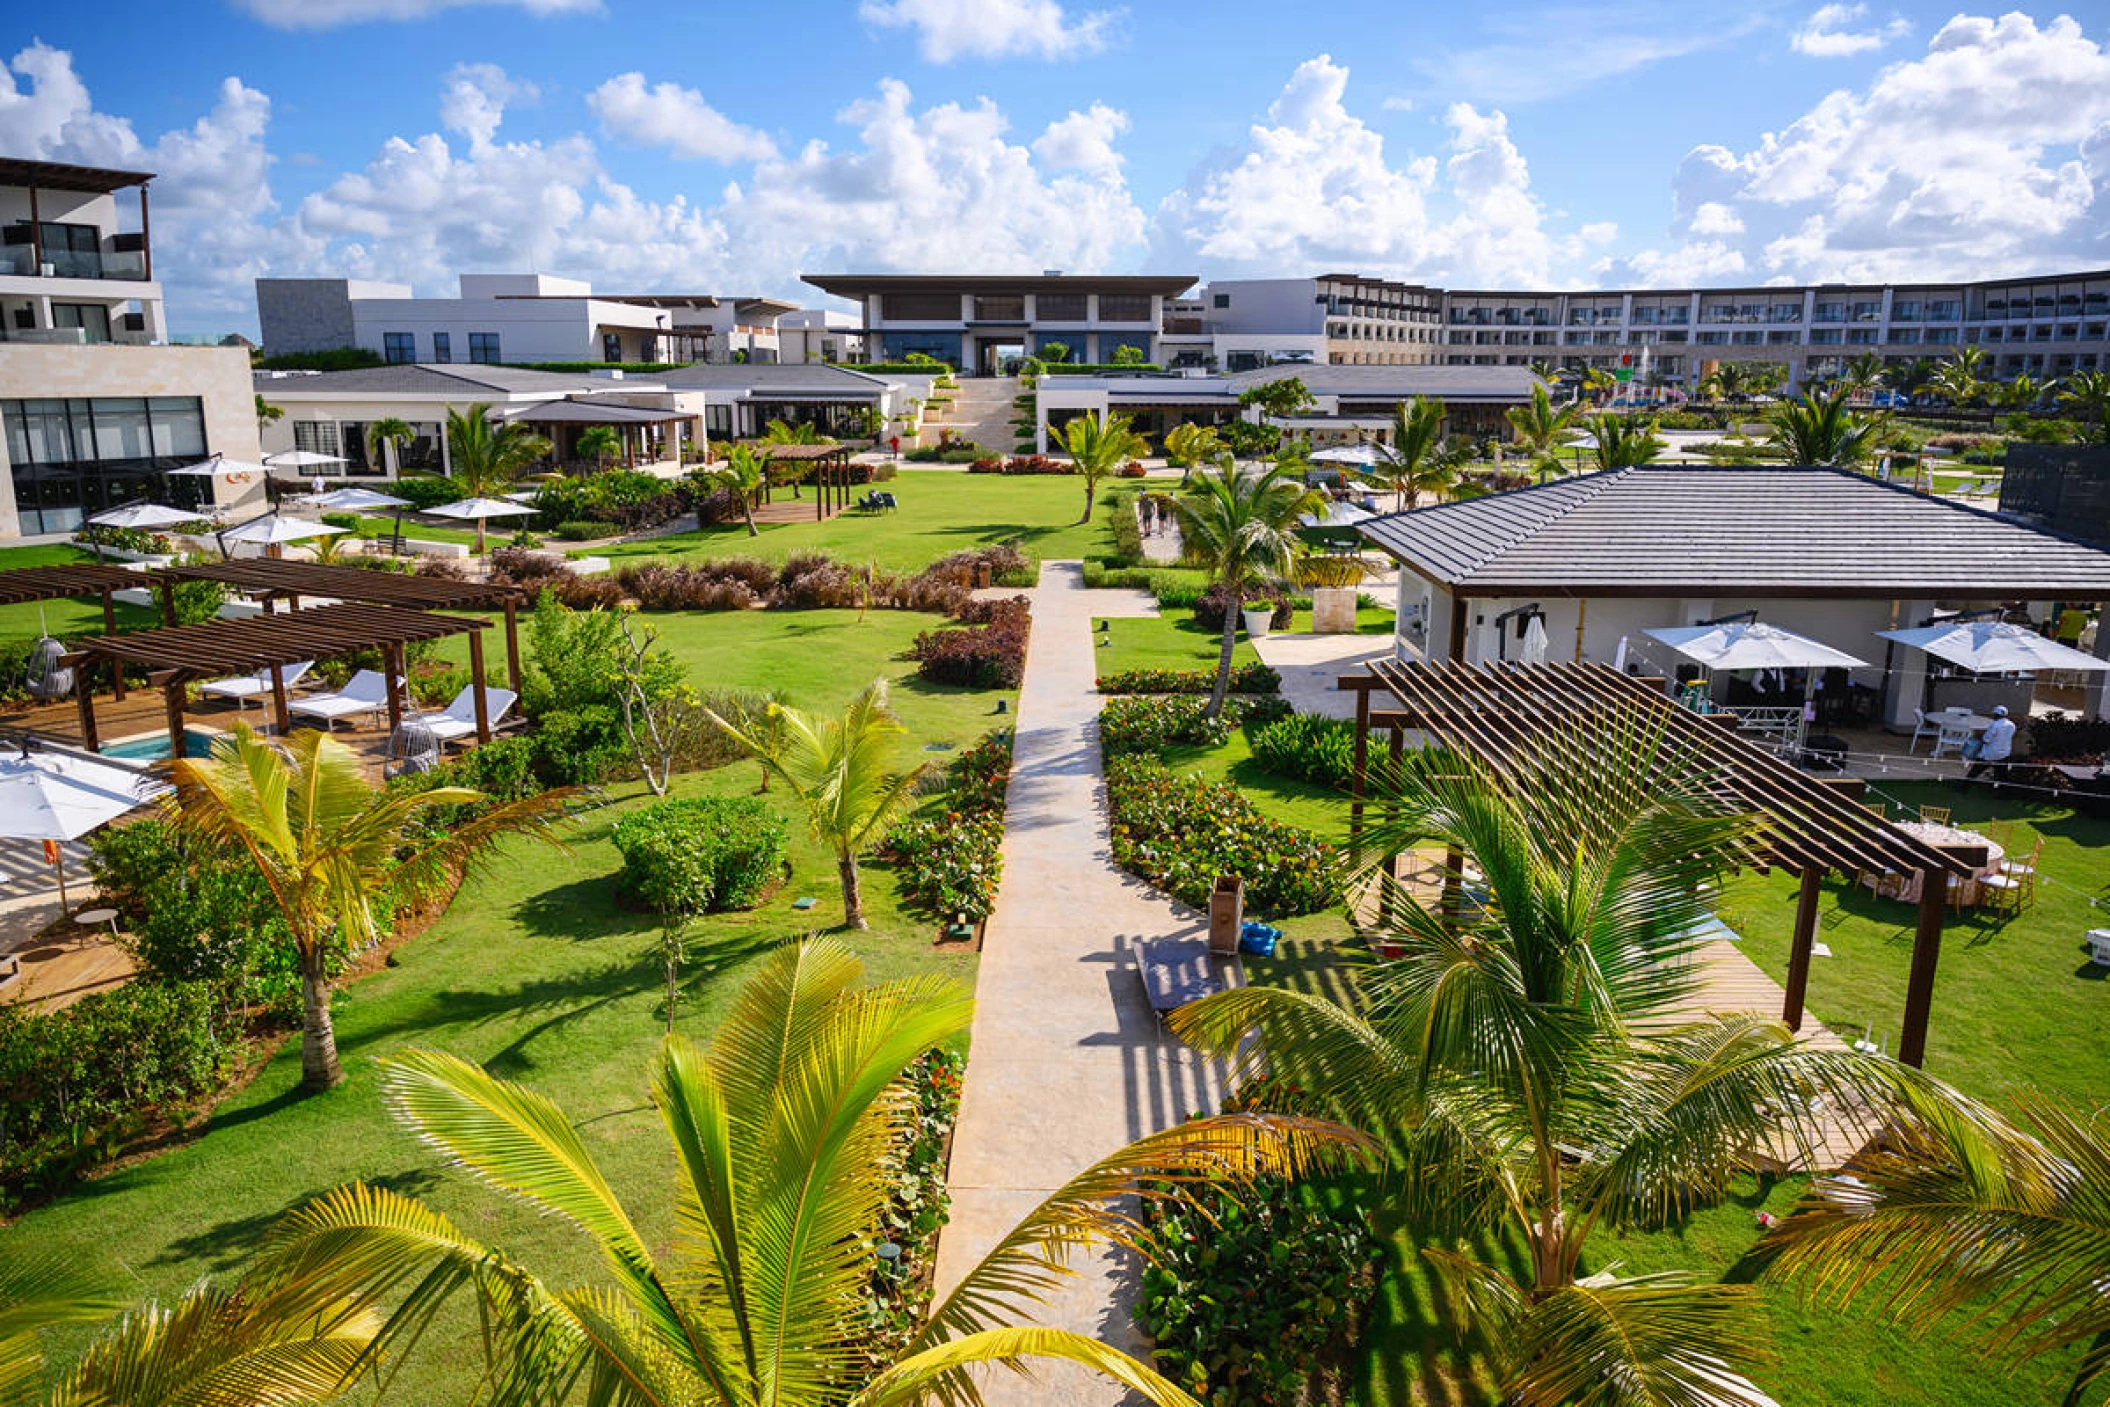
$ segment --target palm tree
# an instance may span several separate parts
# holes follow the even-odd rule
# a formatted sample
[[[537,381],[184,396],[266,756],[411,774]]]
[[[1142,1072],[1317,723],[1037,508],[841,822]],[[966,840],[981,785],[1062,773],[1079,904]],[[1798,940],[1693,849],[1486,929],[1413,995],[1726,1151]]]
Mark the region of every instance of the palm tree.
[[[1990,398],[2003,408],[2018,411],[2026,411],[2049,397],[2058,385],[2056,379],[2041,382],[2025,371],[2005,384],[1996,384],[1988,389]]]
[[[446,412],[446,433],[449,450],[449,474],[466,497],[495,496],[516,480],[524,471],[551,454],[551,443],[521,422],[499,422],[491,419],[489,405],[476,402],[460,413],[450,406]],[[478,520],[475,553],[481,557],[485,549],[484,521]]]
[[[577,453],[592,461],[597,471],[604,468],[609,460],[622,452],[622,439],[613,427],[602,425],[589,427],[579,435],[576,444]]]
[[[1865,352],[1851,357],[1844,363],[1839,380],[1850,394],[1872,391],[1884,383],[1888,375],[1888,365],[1881,355],[1873,352]]]
[[[771,445],[807,445],[829,443],[815,424],[808,422],[793,424],[781,419],[772,419],[765,427],[764,442]]]
[[[1608,413],[1599,413],[1585,420],[1585,426],[1593,438],[1593,456],[1598,470],[1605,471],[1651,463],[1666,445],[1655,434],[1657,422]]]
[[[1395,404],[1389,445],[1376,446],[1377,460],[1357,475],[1370,483],[1394,493],[1403,509],[1413,509],[1423,491],[1441,495],[1456,486],[1460,468],[1469,454],[1445,443],[1443,432],[1446,408],[1440,399],[1418,397]]]
[[[296,949],[303,993],[303,1079],[310,1089],[327,1089],[343,1081],[330,1014],[330,964],[337,952],[369,946],[381,936],[370,899],[384,890],[411,899],[430,895],[484,853],[492,840],[515,833],[552,841],[551,820],[570,795],[561,789],[498,807],[437,836],[413,836],[412,821],[426,808],[480,801],[483,794],[461,787],[439,787],[416,793],[375,789],[367,780],[358,754],[328,734],[304,729],[277,743],[238,722],[205,759],[171,758],[156,766],[171,788],[163,805],[176,828],[214,845],[239,845],[267,883]]]
[[[861,1314],[880,1246],[889,1240],[887,1161],[914,1114],[905,1079],[922,1053],[966,1032],[972,994],[958,983],[929,977],[862,986],[859,959],[834,941],[809,939],[761,959],[707,1045],[670,1035],[651,1066],[652,1099],[668,1134],[673,1208],[645,1220],[620,1203],[567,1114],[542,1095],[449,1055],[412,1050],[384,1062],[390,1109],[427,1144],[486,1185],[576,1226],[599,1251],[610,1281],[584,1290],[549,1286],[501,1248],[481,1244],[443,1213],[389,1188],[342,1187],[286,1218],[266,1243],[267,1262],[291,1265],[350,1300],[401,1299],[387,1336],[413,1343],[454,1289],[474,1289],[487,1340],[486,1380],[477,1402],[588,1400],[646,1407],[790,1407],[978,1401],[968,1369],[1052,1358],[1082,1364],[1168,1407],[1192,1400],[1148,1367],[1085,1335],[1019,1323],[1070,1272],[1066,1255],[1098,1240],[1126,1242],[1134,1222],[1116,1198],[1170,1195],[1160,1187],[1294,1173],[1354,1135],[1319,1121],[1258,1116],[1202,1119],[1137,1142],[1094,1165],[1032,1210],[898,1343],[875,1342]],[[640,1224],[679,1227],[672,1236],[642,1232]]]
[[[1277,466],[1264,469],[1242,469],[1228,458],[1197,473],[1190,486],[1174,503],[1187,555],[1203,565],[1226,599],[1220,653],[1207,711],[1212,718],[1220,714],[1227,695],[1241,607],[1247,586],[1281,579],[1289,573],[1299,543],[1294,533],[1301,514],[1324,509],[1325,496],[1307,485],[1299,474]]]
[[[887,684],[881,678],[856,696],[841,719],[823,719],[780,703],[772,703],[767,713],[780,724],[776,735],[766,738],[743,729],[707,709],[711,722],[785,784],[806,809],[812,836],[835,851],[848,928],[862,930],[869,926],[864,913],[857,856],[876,842],[889,826],[914,805],[914,788],[926,769],[922,764],[904,773],[891,767],[892,739],[906,730],[889,710]]]
[[[2065,1403],[2073,1407],[2110,1365],[2110,1219],[2110,1143],[2099,1110],[2077,1110],[2045,1093],[2019,1095],[2016,1122],[1956,1098],[1893,1120],[1882,1143],[1855,1161],[1852,1178],[1821,1179],[1761,1247],[1771,1274],[1805,1276],[1844,1301],[1882,1280],[1890,1286],[1889,1307],[1916,1330],[1961,1311],[1984,1323],[1983,1351],[2030,1361],[2088,1343]]]
[[[753,515],[753,508],[768,483],[768,465],[757,451],[747,444],[734,444],[723,460],[699,468],[694,474],[695,479],[715,490],[734,492],[739,500],[750,537],[760,536]]]
[[[370,469],[380,470],[385,467],[384,446],[394,445],[400,455],[401,450],[415,441],[417,435],[410,424],[398,417],[386,416],[369,423],[366,429],[365,441]]]
[[[1085,483],[1085,507],[1080,523],[1090,522],[1098,483],[1123,465],[1147,454],[1147,443],[1132,430],[1130,417],[1122,415],[1095,415],[1087,413],[1075,416],[1063,426],[1055,427],[1055,438],[1067,454]]]
[[[1869,461],[1888,423],[1888,412],[1857,414],[1848,407],[1849,387],[1842,384],[1828,394],[1814,390],[1774,408],[1767,418],[1771,427],[1768,442],[1784,451],[1790,464],[1854,468]]]
[[[1758,375],[1755,366],[1748,363],[1730,361],[1721,363],[1700,383],[1701,394],[1708,399],[1729,401],[1746,400],[1757,391]]]
[[[1213,427],[1183,422],[1165,433],[1163,445],[1168,462],[1175,467],[1186,469],[1213,459],[1222,446],[1221,438]]]
[[[1541,473],[1558,470],[1559,464],[1554,452],[1557,444],[1570,430],[1580,411],[1580,405],[1573,402],[1556,407],[1546,386],[1542,383],[1533,385],[1531,404],[1507,409],[1505,416],[1522,444],[1529,448],[1534,466]]]
[[[1582,372],[1578,389],[1600,403],[1615,393],[1620,383],[1612,372],[1602,367],[1589,367]]]
[[[261,393],[255,393],[255,413],[259,429],[263,429],[283,418],[285,412],[283,408],[274,404],[267,402]]]
[[[1391,816],[1369,832],[1376,854],[1438,844],[1484,875],[1482,895],[1423,907],[1376,865],[1380,944],[1401,956],[1368,969],[1355,1010],[1290,988],[1242,988],[1185,1006],[1170,1019],[1177,1034],[1208,1053],[1255,1059],[1388,1147],[1400,1212],[1423,1237],[1424,1254],[1490,1342],[1504,1402],[1535,1407],[1584,1402],[1610,1407],[1766,1402],[1742,1374],[1756,1356],[1757,1307],[1750,1287],[1585,1269],[1584,1244],[1595,1233],[1653,1228],[1715,1201],[1758,1146],[1808,1151],[1818,1139],[1810,1101],[1883,1098],[1899,1066],[1798,1041],[1781,1023],[1751,1015],[1689,1016],[1704,878],[1739,863],[1755,825],[1712,801],[1707,763],[1667,742],[1659,724],[1632,709],[1594,724],[1547,732],[1504,774],[1446,748],[1423,749],[1380,771],[1373,794]],[[1458,1248],[1475,1238],[1525,1247],[1523,1275]]]
[[[2110,369],[2077,372],[2067,378],[2065,386],[2058,394],[2058,400],[2078,417],[2084,425],[2092,422],[2099,438],[2110,443]]]
[[[1937,392],[1954,404],[1963,405],[1972,402],[1980,395],[1985,365],[1985,354],[1981,348],[1969,345],[1960,347],[1937,367],[1930,383]]]
[[[1908,396],[1916,395],[1928,389],[1935,379],[1938,364],[1930,358],[1921,357],[1915,359],[1892,377],[1895,389]]]

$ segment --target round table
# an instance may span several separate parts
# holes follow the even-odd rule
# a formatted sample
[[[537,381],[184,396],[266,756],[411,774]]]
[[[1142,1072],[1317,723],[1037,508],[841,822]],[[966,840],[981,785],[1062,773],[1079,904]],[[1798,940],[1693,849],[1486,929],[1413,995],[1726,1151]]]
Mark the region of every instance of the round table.
[[[108,925],[112,938],[116,938],[118,933],[117,921],[120,916],[119,911],[113,908],[100,907],[81,911],[75,915],[75,922],[85,930],[93,930]]]
[[[1947,848],[1979,846],[1985,847],[1987,858],[1977,869],[1962,898],[1964,906],[1976,905],[1979,898],[1979,887],[1975,880],[1998,873],[2005,858],[2004,849],[1985,835],[1952,826],[1923,821],[1904,821],[1894,823],[1898,829],[1932,846]],[[1908,903],[1917,903],[1921,894],[1922,876],[1917,870],[1902,878],[1903,882],[1894,889],[1878,891]]]
[[[1976,714],[1950,714],[1943,712],[1926,714],[1927,721],[1937,724],[1938,730],[1934,749],[1930,756],[1939,756],[1944,742],[1940,732],[1948,732],[1953,740],[1953,734],[1961,730],[1974,736],[1968,741],[1975,741],[1994,720],[1989,716]],[[1966,743],[1957,743],[1959,755]]]

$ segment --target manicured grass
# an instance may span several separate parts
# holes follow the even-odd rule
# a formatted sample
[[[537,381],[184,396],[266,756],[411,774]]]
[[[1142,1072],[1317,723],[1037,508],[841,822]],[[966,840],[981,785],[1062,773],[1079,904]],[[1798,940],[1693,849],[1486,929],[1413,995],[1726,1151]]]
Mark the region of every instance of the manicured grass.
[[[476,536],[473,523],[469,527],[444,526],[419,520],[406,515],[402,523],[403,537],[473,546]],[[360,515],[357,536],[365,538],[393,537],[398,526],[393,516],[377,515]],[[503,546],[516,528],[519,519],[490,519],[487,524],[487,545]]]
[[[1136,669],[1214,670],[1221,650],[1221,632],[1199,626],[1188,608],[1169,608],[1157,617],[1106,617],[1107,629],[1096,632],[1108,642],[1096,648],[1097,672],[1101,675]],[[1358,609],[1357,633],[1385,635],[1393,630],[1393,612],[1388,608],[1364,605]],[[1234,650],[1234,666],[1259,661],[1259,656],[1241,627]],[[1308,629],[1311,621],[1308,608],[1295,610],[1290,630]]]
[[[1082,481],[1070,476],[1009,477],[949,471],[903,469],[896,479],[875,487],[894,493],[900,505],[897,512],[867,513],[851,509],[824,523],[805,522],[761,526],[759,537],[749,538],[744,524],[737,523],[598,550],[618,564],[645,559],[688,560],[746,556],[779,563],[795,553],[819,551],[854,564],[874,563],[890,572],[913,572],[953,552],[1015,540],[1035,560],[1079,558],[1111,551],[1102,508],[1091,525],[1077,522],[1085,504]]]
[[[82,634],[103,634],[104,621],[100,597],[83,597],[0,607],[0,641],[31,641],[46,633],[63,641]],[[0,548],[0,570],[50,566],[93,564],[96,559],[91,551],[64,544]],[[158,623],[158,613],[147,608],[117,601],[115,611],[119,628],[140,628]]]

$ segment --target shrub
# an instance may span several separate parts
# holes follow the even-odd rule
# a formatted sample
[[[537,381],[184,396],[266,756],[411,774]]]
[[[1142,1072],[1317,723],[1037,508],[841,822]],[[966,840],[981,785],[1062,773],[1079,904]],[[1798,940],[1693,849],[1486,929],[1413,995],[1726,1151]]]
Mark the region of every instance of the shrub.
[[[1099,693],[1110,695],[1148,694],[1208,694],[1214,687],[1215,670],[1174,670],[1158,668],[1143,668],[1099,676],[1096,686]],[[1280,692],[1281,679],[1279,673],[1264,663],[1254,662],[1235,666],[1231,672],[1230,691],[1234,693],[1267,694]]]
[[[626,899],[658,913],[686,915],[753,908],[785,866],[787,822],[769,806],[755,798],[700,797],[663,801],[627,815],[614,826],[611,839],[624,858],[617,886]]]
[[[1022,679],[1030,631],[1030,608],[1024,597],[992,604],[986,625],[960,625],[919,634],[910,650],[921,677],[930,682],[980,688],[1016,688]]]
[[[2110,755],[2110,720],[2093,719],[2061,712],[2029,719],[2027,729],[2031,756],[2041,759],[2085,760]]]
[[[1295,714],[1261,725],[1248,724],[1248,737],[1255,762],[1270,773],[1344,790],[1352,783],[1355,729],[1353,722],[1315,714]]]
[[[1128,479],[1141,479],[1146,477],[1147,472],[1144,465],[1136,461],[1130,461],[1119,468],[1116,472],[1117,477]]]
[[[1163,695],[1135,695],[1113,699],[1103,709],[1099,720],[1102,750],[1108,758],[1141,753],[1154,754],[1171,745],[1219,745],[1228,740],[1234,720],[1229,709],[1214,717],[1207,715],[1207,699],[1193,695],[1171,694]]]
[[[1193,619],[1206,630],[1221,632],[1224,622],[1224,613],[1232,598],[1229,589],[1218,583],[1209,586],[1193,604]],[[1293,620],[1291,606],[1282,593],[1275,589],[1258,585],[1245,588],[1242,594],[1243,605],[1248,607],[1271,603],[1274,607],[1271,623],[1273,629],[1287,629]]]
[[[951,763],[943,814],[898,824],[887,836],[886,848],[896,862],[904,887],[923,908],[941,916],[959,915],[971,923],[986,917],[992,910],[1001,875],[1003,813],[1012,760],[1012,733],[1001,729],[986,736]]]
[[[664,524],[691,512],[706,490],[692,482],[673,483],[640,471],[616,469],[594,474],[548,480],[537,488],[533,506],[537,512],[536,527],[562,535],[562,526],[568,523],[603,523],[613,525],[613,530],[596,534],[603,537]]]
[[[1194,907],[1204,908],[1218,875],[1243,876],[1246,909],[1257,917],[1296,915],[1320,911],[1339,899],[1342,869],[1335,849],[1301,829],[1265,817],[1232,786],[1175,774],[1148,757],[1120,756],[1107,761],[1106,774],[1113,852],[1116,863]]]
[[[1077,471],[1073,462],[1034,452],[1024,452],[1005,457],[984,453],[969,463],[969,471],[973,473],[1017,476],[1036,475],[1074,475]],[[1022,441],[1027,450],[1031,450],[1031,441]]]
[[[561,541],[580,542],[614,537],[620,535],[621,529],[616,523],[603,520],[574,520],[558,522],[550,534]]]
[[[606,704],[595,704],[573,709],[555,710],[542,714],[533,737],[535,771],[552,785],[595,786],[635,765],[621,731],[617,708]]]
[[[1111,565],[1141,566],[1146,562],[1140,528],[1131,498],[1121,495],[1110,495],[1107,500],[1108,526],[1113,543],[1113,551],[1104,559]]]
[[[865,1377],[874,1376],[897,1360],[922,1327],[933,1290],[937,1236],[950,1215],[945,1163],[960,1104],[963,1057],[940,1047],[927,1052],[906,1072],[907,1113],[897,1126],[882,1164],[888,1170],[888,1201],[877,1236],[898,1249],[897,1256],[881,1256],[877,1239],[864,1247],[873,1270],[859,1314],[861,1322],[857,1339]]]
[[[408,500],[416,510],[426,510],[471,496],[451,477],[430,475],[407,475],[398,479],[389,489],[390,495]]]

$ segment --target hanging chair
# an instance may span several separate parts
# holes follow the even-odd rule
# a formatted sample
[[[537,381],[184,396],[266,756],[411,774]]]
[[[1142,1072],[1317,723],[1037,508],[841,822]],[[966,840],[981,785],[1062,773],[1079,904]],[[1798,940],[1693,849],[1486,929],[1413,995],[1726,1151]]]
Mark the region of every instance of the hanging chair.
[[[75,682],[75,669],[59,665],[59,660],[68,652],[62,643],[47,635],[39,638],[31,648],[27,659],[25,685],[31,696],[40,702],[51,702],[71,696]]]

